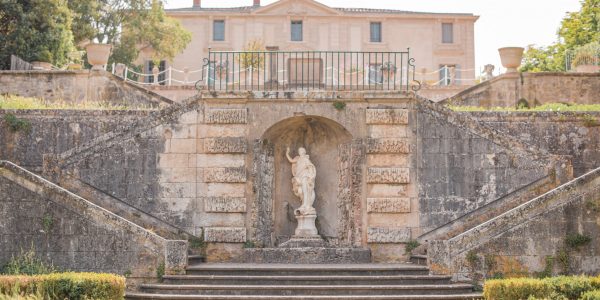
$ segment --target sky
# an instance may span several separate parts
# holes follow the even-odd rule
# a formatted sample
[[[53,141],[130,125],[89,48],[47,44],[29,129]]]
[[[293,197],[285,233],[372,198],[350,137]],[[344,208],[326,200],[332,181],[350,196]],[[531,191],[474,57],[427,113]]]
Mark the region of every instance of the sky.
[[[580,7],[579,0],[368,0],[317,0],[325,5],[336,7],[382,8],[415,11],[472,13],[480,17],[475,26],[475,43],[476,69],[482,70],[483,65],[490,63],[495,65],[497,71],[501,65],[497,49],[508,46],[518,46],[525,47],[531,44],[542,46],[549,45],[557,40],[556,33],[562,19],[567,12],[578,11]],[[202,0],[202,6],[209,7],[227,7],[252,5],[253,0]],[[192,0],[166,0],[166,8],[192,7]],[[261,5],[267,5],[277,0],[262,0]]]

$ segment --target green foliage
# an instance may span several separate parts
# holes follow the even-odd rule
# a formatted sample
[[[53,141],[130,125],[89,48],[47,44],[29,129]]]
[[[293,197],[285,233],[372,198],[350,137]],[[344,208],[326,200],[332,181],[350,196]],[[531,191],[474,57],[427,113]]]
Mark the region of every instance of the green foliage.
[[[521,98],[517,103],[517,110],[529,109],[530,108],[529,104],[525,98]]]
[[[561,249],[556,255],[556,259],[560,265],[562,270],[563,274],[568,274],[568,273],[570,266],[570,256],[568,252],[564,249]]]
[[[554,265],[554,257],[552,256],[546,256],[545,261],[545,267],[543,271],[538,273],[537,276],[539,278],[544,278],[551,277],[553,273]]]
[[[565,240],[565,244],[569,247],[575,249],[588,244],[591,242],[591,237],[577,233],[575,234],[570,234],[566,236]]]
[[[100,110],[142,110],[151,109],[153,108],[142,106],[137,106],[119,105],[102,102],[93,102],[91,101],[74,103],[70,103],[59,100],[46,101],[42,99],[38,98],[23,97],[12,95],[0,95],[0,109],[71,109]],[[29,121],[23,120],[24,124],[17,125],[19,129],[27,129],[27,125],[23,128],[20,126],[29,124]]]
[[[582,294],[581,296],[581,300],[600,300],[600,290],[592,290],[594,291],[589,291]]]
[[[584,126],[589,127],[593,127],[598,126],[598,122],[596,118],[593,116],[589,114],[585,114],[583,117],[583,122]]]
[[[157,266],[156,271],[156,276],[159,280],[163,280],[162,279],[165,274],[165,264],[166,263],[162,262]]]
[[[149,47],[153,48],[153,60],[156,64],[162,59],[172,60],[177,54],[184,50],[191,40],[191,33],[184,29],[178,20],[166,16],[164,10],[160,1],[152,0],[146,9],[139,10],[137,14],[129,17],[124,21],[124,29],[122,34],[120,47],[124,47],[130,49],[137,49],[136,46]],[[132,2],[136,2],[136,0],[128,0]],[[130,64],[130,61],[125,62]]]
[[[125,278],[114,274],[92,273],[54,273],[50,274],[29,276],[22,275],[10,276],[0,276],[0,294],[15,294],[15,291],[23,295],[37,295],[35,299],[67,299],[74,300],[97,299],[123,299],[125,290]]]
[[[31,124],[28,120],[22,119],[17,118],[15,115],[8,113],[4,115],[4,120],[7,126],[14,132],[20,131],[29,132],[31,129]]]
[[[591,64],[596,58],[600,58],[600,42],[593,42],[588,44],[581,46],[575,49],[574,54],[575,55],[572,62],[572,67],[574,68],[580,65],[584,65]]]
[[[579,299],[586,292],[595,290],[600,288],[600,277],[570,276],[561,276],[541,279],[525,278],[513,278],[498,280],[489,280],[485,282],[483,295],[485,299],[503,300],[524,299]]]
[[[264,64],[265,56],[263,55],[258,55],[254,53],[241,53],[238,58],[239,64],[244,68],[258,68]],[[244,47],[244,52],[261,51],[265,51],[265,46],[263,41],[259,39],[255,39],[248,42]]]
[[[54,221],[51,215],[44,215],[42,219],[42,227],[45,233],[49,233],[53,226]]]
[[[243,248],[248,248],[248,249],[252,248],[256,248],[256,246],[254,242],[249,240],[244,243]]]
[[[573,50],[584,45],[596,42],[600,42],[600,0],[582,0],[580,11],[568,13],[562,21],[557,33],[559,41],[554,44],[547,47],[541,47],[529,46],[525,53],[522,65],[519,71],[526,72],[559,71],[565,71],[565,52],[568,50]]]
[[[410,255],[412,255],[412,251],[421,245],[417,240],[409,240],[405,245],[405,252],[409,254]]]
[[[479,258],[476,252],[472,250],[468,252],[465,258],[467,262],[471,268],[474,268],[479,261]]]
[[[132,271],[130,270],[126,270],[123,275],[126,279],[127,278],[131,276],[132,275]]]
[[[2,268],[2,274],[15,275],[28,275],[47,274],[56,272],[55,267],[51,264],[47,264],[38,258],[37,259],[33,245],[30,250],[24,251],[26,250],[21,249],[20,253],[16,256],[12,256],[8,263]]]
[[[569,49],[573,49],[579,46],[600,41],[600,0],[581,0],[581,9],[577,12],[568,13],[566,17],[562,20],[561,25],[558,31],[558,35],[562,38],[564,45]]]
[[[561,45],[553,45],[546,47],[537,47],[534,45],[529,45],[524,53],[522,63],[519,69],[520,72],[560,72],[565,71],[565,58],[564,47]]]
[[[341,101],[335,101],[333,104],[334,108],[338,110],[342,110],[346,107],[346,103]]]
[[[206,246],[206,244],[203,238],[204,237],[197,237],[193,236],[188,239],[189,247],[193,249],[198,249],[205,248]]]
[[[71,30],[72,20],[72,15],[66,0],[32,0],[26,1],[6,0],[0,2],[0,69],[8,69],[10,65],[10,55],[14,54],[27,61],[45,61],[59,66],[68,62],[68,55],[73,49],[73,35]]]

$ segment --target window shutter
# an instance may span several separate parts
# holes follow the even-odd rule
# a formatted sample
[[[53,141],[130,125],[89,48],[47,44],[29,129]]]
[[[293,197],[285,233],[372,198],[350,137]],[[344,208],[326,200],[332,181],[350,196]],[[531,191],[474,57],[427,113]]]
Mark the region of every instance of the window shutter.
[[[442,43],[453,43],[453,23],[442,23]]]

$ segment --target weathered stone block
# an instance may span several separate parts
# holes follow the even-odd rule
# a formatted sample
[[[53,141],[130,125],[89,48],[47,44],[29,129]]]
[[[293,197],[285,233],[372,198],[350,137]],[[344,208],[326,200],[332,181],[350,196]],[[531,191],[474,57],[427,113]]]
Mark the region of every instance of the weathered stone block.
[[[244,243],[246,240],[246,229],[242,227],[207,227],[205,230],[204,238],[206,242],[212,242],[235,243]]]
[[[204,152],[213,154],[220,153],[246,153],[247,149],[247,143],[244,137],[216,137],[214,138],[207,138],[203,140]]]
[[[210,124],[247,124],[247,109],[207,109],[205,113],[205,123]]]
[[[228,213],[239,212],[246,212],[246,198],[242,197],[203,197],[202,200],[204,202],[205,212],[224,212]]]
[[[411,237],[411,232],[410,228],[397,228],[375,227],[369,227],[367,231],[367,243],[404,243],[410,241]]]
[[[367,198],[367,208],[368,212],[383,213],[408,213],[411,211],[410,206],[410,198]]]
[[[367,124],[408,124],[408,110],[404,109],[367,109],[366,114],[366,120]]]
[[[399,184],[405,184],[410,182],[409,173],[409,168],[368,168],[367,175],[367,183],[376,183]]]
[[[397,154],[395,153],[405,154],[410,152],[409,144],[407,139],[395,138],[382,138],[378,139],[367,139],[367,152],[372,154],[377,153],[381,154],[386,153],[390,153]]]
[[[204,182],[223,183],[239,183],[246,182],[246,171],[245,167],[224,167],[220,168],[217,167],[213,168],[204,168]]]

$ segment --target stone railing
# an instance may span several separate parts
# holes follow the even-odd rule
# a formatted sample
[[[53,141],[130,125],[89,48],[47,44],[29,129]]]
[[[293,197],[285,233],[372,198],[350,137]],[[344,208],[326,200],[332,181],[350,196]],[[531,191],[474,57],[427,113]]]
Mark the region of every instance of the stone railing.
[[[169,240],[116,215],[57,185],[8,161],[0,161],[0,176],[5,184],[15,184],[22,187],[27,191],[40,196],[39,200],[47,203],[38,203],[27,213],[27,217],[35,218],[40,208],[45,208],[44,219],[51,211],[53,220],[48,227],[56,227],[53,231],[41,233],[34,229],[38,220],[20,220],[25,223],[29,222],[31,230],[20,228],[9,228],[11,222],[6,222],[0,233],[6,239],[15,239],[10,242],[15,250],[20,245],[24,248],[31,245],[22,245],[23,234],[41,235],[45,233],[46,245],[52,249],[62,249],[61,251],[41,249],[36,249],[39,254],[50,258],[57,267],[74,270],[87,271],[130,273],[132,278],[155,278],[158,270],[163,264],[166,273],[182,273],[187,264],[187,240]],[[2,200],[8,204],[26,200],[17,195],[13,198],[12,192],[17,189],[6,186]],[[83,254],[86,258],[86,264],[72,262],[73,257],[82,255],[82,251],[90,254]],[[105,236],[111,241],[112,245],[96,245],[97,241]],[[1,219],[10,220],[10,215],[2,215]],[[3,211],[3,214],[10,214],[10,211]],[[31,196],[27,201],[33,201]]]

